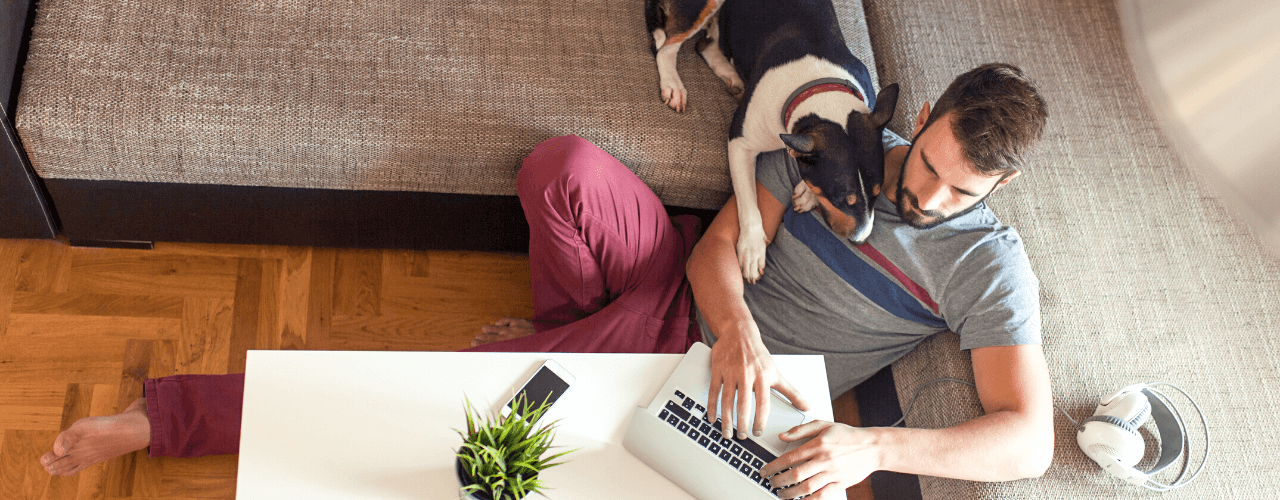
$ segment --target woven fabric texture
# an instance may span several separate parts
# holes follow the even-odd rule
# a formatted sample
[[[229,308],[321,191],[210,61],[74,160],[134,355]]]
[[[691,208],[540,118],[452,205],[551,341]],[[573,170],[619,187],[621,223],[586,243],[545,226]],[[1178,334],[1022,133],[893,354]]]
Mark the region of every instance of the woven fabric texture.
[[[656,67],[640,0],[528,2],[478,0],[362,2],[285,0],[277,2],[234,0],[194,4],[172,0],[105,2],[46,0],[40,3],[15,122],[36,171],[45,178],[512,195],[519,162],[539,141],[555,136],[576,133],[610,152],[639,175],[667,204],[718,210],[731,194],[725,153],[728,123],[737,103],[687,42],[682,49],[678,67],[689,93],[688,109],[680,115],[660,102]],[[851,49],[874,68],[860,0],[835,1]]]
[[[901,82],[903,91],[892,128],[907,133],[923,102],[935,100],[955,76],[981,63],[1001,61],[1020,65],[1036,82],[1049,103],[1050,117],[1043,141],[1026,173],[988,201],[999,218],[1020,231],[1041,285],[1044,345],[1051,373],[1054,401],[1078,420],[1090,416],[1100,398],[1132,383],[1164,380],[1177,384],[1192,394],[1207,413],[1214,452],[1203,474],[1187,487],[1159,496],[1166,499],[1274,499],[1280,484],[1280,416],[1278,367],[1280,358],[1280,268],[1274,255],[1208,190],[1159,128],[1141,93],[1122,40],[1115,4],[1107,0],[976,0],[972,2],[867,0],[865,6],[882,84]],[[921,477],[926,499],[1153,498],[1154,493],[1108,476],[1078,448],[1072,424],[1055,412],[1056,450],[1052,466],[1042,478],[1004,483],[981,483]],[[969,354],[959,350],[958,336],[949,333],[930,340],[893,367],[903,407],[918,386],[941,376],[973,380]],[[906,425],[939,429],[982,414],[974,390],[961,384],[939,383],[925,389]],[[1198,466],[1204,445],[1200,424],[1190,404],[1170,391],[1190,425],[1192,467]],[[1156,477],[1166,484],[1178,475],[1175,470]],[[1139,468],[1145,470],[1153,461],[1150,453]]]

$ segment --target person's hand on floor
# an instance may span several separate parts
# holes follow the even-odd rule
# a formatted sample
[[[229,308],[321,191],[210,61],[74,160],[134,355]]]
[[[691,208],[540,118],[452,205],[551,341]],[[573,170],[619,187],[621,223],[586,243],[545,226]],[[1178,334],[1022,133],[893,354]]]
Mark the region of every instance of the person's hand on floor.
[[[472,340],[471,346],[475,347],[495,342],[520,338],[534,334],[535,330],[533,325],[529,320],[516,318],[503,318],[496,321],[494,324],[482,326],[482,333]]]

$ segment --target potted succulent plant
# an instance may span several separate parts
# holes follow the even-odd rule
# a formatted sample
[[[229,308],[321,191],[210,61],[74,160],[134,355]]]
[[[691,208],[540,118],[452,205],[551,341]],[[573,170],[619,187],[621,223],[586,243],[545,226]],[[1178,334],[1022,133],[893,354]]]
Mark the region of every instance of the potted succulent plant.
[[[544,457],[550,449],[557,420],[538,427],[537,423],[550,406],[544,403],[524,411],[522,416],[513,411],[504,417],[491,413],[486,419],[466,401],[466,431],[456,431],[463,437],[463,443],[457,452],[456,470],[461,486],[462,499],[493,500],[520,500],[532,493],[540,493],[544,486],[538,476],[543,470],[564,463],[552,461],[565,455],[568,451]],[[520,395],[514,405],[518,408],[527,406]]]

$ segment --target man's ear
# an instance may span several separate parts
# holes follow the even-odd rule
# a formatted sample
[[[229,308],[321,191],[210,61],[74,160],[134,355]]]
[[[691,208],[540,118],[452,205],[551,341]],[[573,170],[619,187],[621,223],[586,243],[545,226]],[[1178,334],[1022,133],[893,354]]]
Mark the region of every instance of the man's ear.
[[[929,117],[930,113],[930,105],[926,101],[923,105],[921,110],[918,114],[914,129],[912,135],[914,140],[918,137]]]
[[[1021,175],[1022,172],[1019,170],[1015,170],[1007,175],[997,183],[997,185],[993,188],[992,192],[994,192],[1007,184],[1015,178]]]

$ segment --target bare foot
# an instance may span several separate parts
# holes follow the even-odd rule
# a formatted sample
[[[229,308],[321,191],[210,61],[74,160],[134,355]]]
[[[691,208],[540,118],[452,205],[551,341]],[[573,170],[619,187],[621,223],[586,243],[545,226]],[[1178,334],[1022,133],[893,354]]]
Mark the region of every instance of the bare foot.
[[[534,334],[535,330],[533,325],[529,320],[513,318],[503,318],[490,325],[482,326],[482,333],[473,339],[471,345],[474,347],[494,342],[508,340],[525,337]]]
[[[121,414],[102,417],[88,417],[79,420],[56,437],[52,450],[41,457],[40,462],[50,474],[67,476],[76,474],[90,466],[118,456],[145,448],[150,444],[150,424],[148,420],[145,398],[138,398]]]

